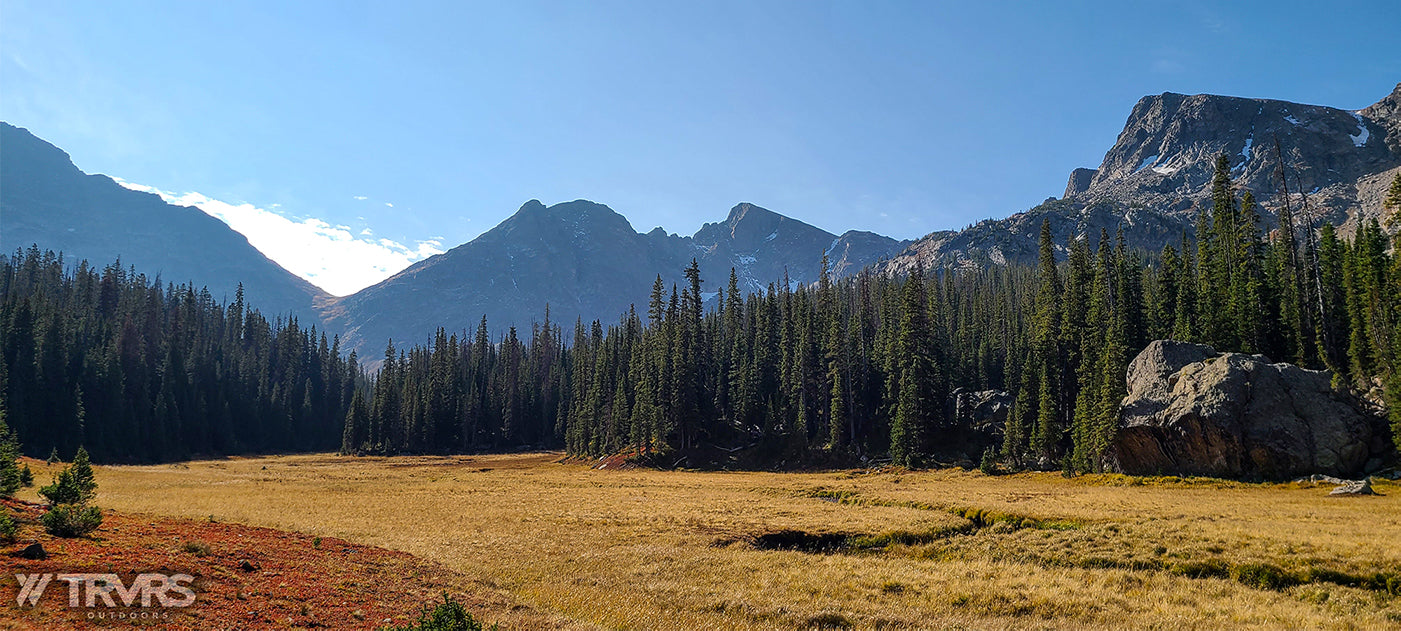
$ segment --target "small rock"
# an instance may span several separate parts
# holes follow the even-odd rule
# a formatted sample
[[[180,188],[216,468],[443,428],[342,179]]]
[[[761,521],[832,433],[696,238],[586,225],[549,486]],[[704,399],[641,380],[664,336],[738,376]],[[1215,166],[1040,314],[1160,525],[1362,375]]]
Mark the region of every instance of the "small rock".
[[[35,560],[42,560],[47,559],[49,555],[40,543],[35,543],[19,551],[19,556],[26,559]]]
[[[238,566],[242,571],[250,572],[258,570],[258,566],[249,561],[245,559],[240,561]]]
[[[1366,478],[1360,481],[1353,482],[1337,487],[1328,494],[1331,496],[1354,495],[1375,495],[1376,493],[1371,489],[1370,478]]]

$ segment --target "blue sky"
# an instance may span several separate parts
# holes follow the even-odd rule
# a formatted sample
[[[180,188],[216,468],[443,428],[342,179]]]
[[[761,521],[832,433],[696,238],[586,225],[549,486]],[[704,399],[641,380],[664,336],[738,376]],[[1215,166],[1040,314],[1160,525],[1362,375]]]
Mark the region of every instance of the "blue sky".
[[[685,235],[724,216],[736,202],[750,201],[837,233],[855,227],[906,239],[1020,211],[1062,191],[1071,168],[1098,165],[1138,98],[1166,91],[1276,98],[1356,109],[1373,103],[1401,80],[1401,2],[662,2],[23,2],[0,0],[0,117],[68,150],[79,167],[195,202],[239,227],[273,258],[336,293],[347,293],[428,254],[471,240],[533,197],[548,203],[584,198],[608,204],[644,231],[658,225]]]

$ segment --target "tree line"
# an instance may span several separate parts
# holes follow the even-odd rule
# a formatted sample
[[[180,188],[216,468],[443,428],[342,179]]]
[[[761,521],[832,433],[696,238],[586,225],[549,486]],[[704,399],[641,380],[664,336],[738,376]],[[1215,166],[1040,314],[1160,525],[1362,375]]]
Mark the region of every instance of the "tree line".
[[[1128,250],[1122,234],[1073,235],[1065,244],[1054,243],[1048,219],[1041,224],[1038,262],[884,275],[867,271],[838,281],[826,269],[814,285],[777,281],[761,292],[741,293],[734,270],[722,290],[709,294],[693,261],[683,284],[667,287],[658,276],[642,314],[633,308],[613,323],[575,321],[571,332],[548,316],[523,335],[513,327],[493,340],[484,318],[474,332],[437,330],[433,343],[400,348],[389,342],[377,373],[365,373],[354,353],[342,359],[337,342],[291,318],[270,322],[237,298],[225,306],[189,286],[162,286],[118,265],[64,271],[61,257],[32,248],[5,261],[0,286],[0,401],[26,445],[38,452],[86,444],[99,460],[158,460],[198,454],[339,448],[346,453],[443,453],[528,446],[561,447],[580,457],[627,452],[648,459],[744,451],[755,465],[884,458],[913,467],[963,451],[949,401],[956,390],[1005,390],[1015,397],[997,457],[1010,467],[1100,470],[1116,434],[1127,364],[1151,339],[1180,339],[1332,371],[1337,386],[1382,393],[1390,404],[1394,438],[1401,432],[1401,262],[1376,221],[1364,222],[1348,240],[1314,218],[1306,195],[1290,194],[1282,175],[1277,228],[1268,231],[1252,194],[1236,195],[1227,159],[1219,159],[1210,204],[1199,212],[1194,232],[1152,254]],[[1391,197],[1401,205],[1401,176]]]
[[[62,255],[32,247],[0,259],[0,407],[30,456],[42,457],[56,450],[68,457],[84,445],[95,460],[106,462],[151,462],[230,453],[329,450],[337,448],[349,401],[363,379],[354,353],[343,357],[338,342],[313,328],[303,328],[295,317],[269,319],[245,303],[241,285],[231,303],[219,304],[206,289],[162,283],[115,262],[97,270],[85,261],[67,267]]]
[[[363,414],[352,410],[343,450],[387,453],[526,442],[561,445],[571,454],[593,457],[627,451],[642,456],[751,448],[767,463],[888,455],[897,464],[912,466],[961,448],[948,400],[954,390],[1009,390],[1016,398],[999,455],[1009,466],[1100,470],[1115,435],[1128,362],[1152,339],[1169,338],[1213,345],[1217,350],[1258,353],[1311,368],[1332,370],[1338,387],[1383,391],[1390,402],[1395,436],[1401,436],[1401,340],[1393,333],[1401,323],[1401,257],[1387,253],[1387,240],[1376,221],[1364,222],[1351,240],[1340,239],[1331,224],[1317,229],[1306,196],[1290,195],[1281,171],[1282,200],[1275,230],[1266,231],[1253,194],[1236,195],[1227,159],[1217,160],[1210,207],[1200,210],[1195,232],[1153,254],[1128,251],[1122,233],[1073,236],[1058,257],[1048,221],[1042,223],[1038,264],[914,271],[898,277],[865,272],[838,282],[825,270],[813,286],[796,286],[785,279],[760,292],[741,294],[734,271],[709,311],[696,263],[685,270],[686,283],[668,288],[658,277],[643,314],[631,309],[613,324],[575,322],[571,339],[547,318],[526,345],[511,332],[499,346],[486,343],[485,321],[472,341],[439,331],[434,344],[396,354],[391,346]]]

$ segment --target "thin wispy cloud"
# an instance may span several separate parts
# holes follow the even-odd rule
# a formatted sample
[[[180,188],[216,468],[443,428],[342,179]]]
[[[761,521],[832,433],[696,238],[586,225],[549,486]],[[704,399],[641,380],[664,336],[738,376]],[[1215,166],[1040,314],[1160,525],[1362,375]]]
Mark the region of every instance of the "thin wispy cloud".
[[[365,196],[358,195],[353,197],[353,199],[361,201],[367,200],[368,198],[369,197]]]
[[[221,220],[246,237],[253,246],[291,272],[335,295],[347,295],[383,280],[402,270],[414,262],[443,252],[441,238],[421,240],[411,246],[386,238],[368,238],[374,233],[367,227],[356,236],[349,226],[333,225],[315,217],[298,219],[249,204],[233,204],[210,198],[197,192],[175,193],[117,179],[121,185],[130,189],[157,194],[169,203],[195,207]]]
[[[1185,66],[1180,62],[1173,59],[1162,58],[1155,60],[1152,64],[1152,70],[1157,73],[1162,74],[1179,74],[1185,71]]]

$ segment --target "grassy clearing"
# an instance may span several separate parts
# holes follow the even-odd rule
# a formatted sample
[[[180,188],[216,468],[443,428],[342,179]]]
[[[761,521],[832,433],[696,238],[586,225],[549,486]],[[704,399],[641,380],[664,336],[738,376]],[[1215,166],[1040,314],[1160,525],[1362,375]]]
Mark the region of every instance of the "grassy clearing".
[[[99,468],[99,505],[118,509],[262,525],[383,546],[427,557],[518,596],[532,606],[606,628],[634,629],[913,628],[1043,629],[1401,628],[1401,597],[1391,579],[1401,575],[1401,486],[1379,482],[1381,497],[1329,498],[1326,487],[1245,484],[1219,481],[1027,474],[991,477],[959,470],[922,472],[738,473],[633,470],[599,471],[557,462],[557,454],[470,457],[362,458],[299,456],[223,460],[160,466]]]

